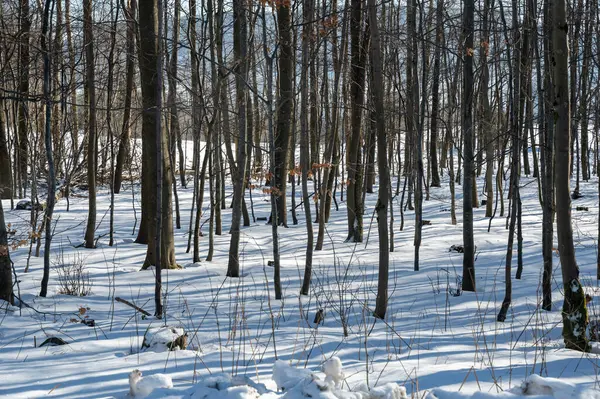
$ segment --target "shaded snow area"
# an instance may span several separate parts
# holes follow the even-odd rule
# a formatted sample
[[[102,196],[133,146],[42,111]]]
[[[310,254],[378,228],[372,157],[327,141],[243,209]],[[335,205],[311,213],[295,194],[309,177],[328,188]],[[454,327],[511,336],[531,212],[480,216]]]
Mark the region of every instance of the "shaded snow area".
[[[108,246],[110,196],[107,187],[98,187],[97,249],[82,248],[88,203],[86,190],[75,190],[67,213],[65,199],[57,202],[48,297],[38,297],[44,258],[35,256],[37,243],[33,243],[28,273],[30,210],[10,210],[10,201],[2,200],[10,228],[11,253],[19,283],[15,290],[22,300],[22,308],[0,303],[0,398],[124,398],[128,397],[226,399],[350,399],[561,398],[599,398],[600,374],[597,343],[592,343],[595,353],[584,354],[564,349],[561,333],[562,281],[558,256],[554,256],[552,311],[541,311],[542,221],[536,178],[522,177],[523,239],[523,278],[513,281],[512,305],[503,324],[495,320],[504,296],[504,270],[507,240],[506,215],[500,216],[500,204],[489,228],[484,206],[474,210],[477,293],[461,291],[462,253],[449,248],[462,246],[462,186],[457,186],[457,225],[451,225],[447,173],[440,188],[431,188],[430,200],[423,203],[423,218],[432,222],[424,226],[419,271],[414,271],[414,211],[404,210],[404,230],[400,230],[400,194],[394,198],[394,252],[390,253],[389,298],[385,320],[373,319],[378,273],[377,219],[372,217],[378,194],[366,194],[364,243],[347,243],[347,207],[337,190],[338,211],[333,204],[322,251],[315,251],[309,296],[299,296],[306,251],[306,226],[303,207],[297,206],[298,225],[293,225],[290,212],[289,228],[279,228],[283,300],[274,299],[271,226],[262,221],[270,214],[270,198],[259,187],[246,195],[251,224],[241,230],[240,254],[241,278],[226,278],[231,208],[223,209],[223,235],[216,236],[213,261],[192,263],[192,252],[186,253],[193,189],[178,186],[182,229],[175,229],[175,255],[181,269],[162,272],[165,318],[158,320],[154,315],[154,270],[140,271],[147,247],[134,243],[140,216],[140,185],[126,184],[115,200],[115,246]],[[600,317],[600,289],[596,280],[598,217],[597,180],[581,183],[582,198],[573,201],[573,225],[576,253],[584,289],[589,296],[589,320],[595,326],[585,333],[597,336]],[[200,255],[204,259],[208,250],[208,183],[201,222]],[[69,281],[69,288],[85,296],[66,295],[65,275],[81,270],[81,284]],[[516,241],[512,274],[516,273]],[[228,185],[226,192],[228,206],[232,192]],[[296,205],[302,202],[298,185]]]

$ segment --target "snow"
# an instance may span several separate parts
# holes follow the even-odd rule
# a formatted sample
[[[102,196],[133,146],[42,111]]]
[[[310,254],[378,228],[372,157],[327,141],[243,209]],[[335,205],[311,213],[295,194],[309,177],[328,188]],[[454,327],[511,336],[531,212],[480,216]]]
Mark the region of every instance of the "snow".
[[[478,399],[496,399],[500,398],[513,399],[523,398],[548,399],[600,399],[600,392],[598,391],[579,387],[571,383],[562,381],[556,378],[542,377],[533,373],[523,381],[520,386],[511,389],[505,392],[497,393],[491,393],[477,392],[473,394],[467,394],[439,389],[432,390],[425,399],[461,399],[465,398]]]
[[[298,369],[292,367],[284,361],[278,360],[274,363],[272,379],[276,384],[277,390],[286,391],[294,387],[299,383],[305,380],[313,380],[317,377],[310,370]]]
[[[144,377],[160,374],[171,377],[174,388],[152,390],[148,397],[194,397],[212,399],[298,399],[303,398],[346,399],[455,398],[518,398],[539,391],[538,398],[597,398],[600,384],[599,344],[593,343],[592,353],[583,354],[565,349],[561,338],[563,286],[558,257],[554,259],[552,312],[541,311],[541,215],[535,178],[522,177],[524,271],[521,280],[513,280],[513,301],[504,324],[495,320],[504,295],[504,263],[507,239],[506,219],[497,213],[489,231],[484,207],[474,210],[477,292],[455,294],[460,283],[462,254],[447,250],[462,241],[462,187],[457,186],[457,225],[450,224],[448,180],[445,173],[441,188],[431,188],[431,200],[423,202],[423,217],[433,224],[424,227],[419,272],[413,272],[414,211],[405,210],[404,231],[399,231],[399,196],[394,199],[394,252],[390,253],[389,306],[385,321],[373,319],[378,270],[378,244],[376,220],[370,220],[378,194],[366,194],[365,243],[347,243],[346,203],[337,198],[339,209],[332,208],[323,251],[315,251],[310,296],[299,296],[306,242],[306,226],[301,206],[297,208],[299,224],[280,229],[283,300],[274,300],[272,268],[266,266],[272,255],[271,227],[259,221],[243,228],[240,246],[241,279],[225,277],[228,257],[230,208],[223,210],[223,235],[216,236],[213,262],[192,263],[192,253],[186,253],[188,225],[192,199],[192,184],[179,189],[182,229],[175,231],[176,260],[184,269],[163,272],[166,320],[147,317],[112,298],[120,297],[154,314],[154,271],[140,271],[147,247],[134,243],[133,227],[140,217],[140,186],[127,183],[115,201],[115,246],[108,247],[109,193],[107,187],[98,187],[98,249],[77,248],[83,237],[87,213],[87,191],[77,191],[67,213],[65,199],[56,204],[52,262],[62,250],[66,259],[83,259],[92,287],[90,296],[76,297],[61,294],[56,272],[51,268],[48,298],[38,297],[44,259],[31,256],[29,273],[24,273],[29,253],[29,245],[10,250],[19,281],[17,293],[25,306],[19,309],[0,302],[0,397],[123,398],[129,393],[128,374],[135,369],[143,370]],[[600,289],[595,278],[598,216],[597,178],[580,184],[584,197],[572,202],[576,254],[584,291],[595,299],[589,303],[589,321],[598,320],[600,313]],[[165,325],[183,328],[188,335],[188,349],[175,351],[141,351],[145,331],[158,331]],[[5,217],[15,231],[14,240],[28,238],[30,210],[10,210],[10,201],[4,201]],[[251,192],[256,217],[269,215],[270,198],[258,188]],[[205,257],[208,247],[208,209],[205,200],[200,254]],[[52,335],[65,340],[66,345],[39,348],[39,344]],[[79,322],[79,308],[89,308],[84,315],[96,322],[91,327]],[[313,327],[312,318],[318,309],[324,309],[324,323]],[[526,379],[531,386],[525,393],[520,385]],[[576,205],[590,208],[588,212],[575,211]],[[232,193],[230,185],[226,190],[228,203]],[[301,201],[298,185],[296,205]],[[484,181],[477,180],[480,191]]]
[[[184,328],[162,326],[162,327],[149,328],[146,332],[144,336],[143,349],[152,351],[161,352],[170,350],[173,342],[179,337],[184,335]],[[178,349],[175,346],[174,349]]]

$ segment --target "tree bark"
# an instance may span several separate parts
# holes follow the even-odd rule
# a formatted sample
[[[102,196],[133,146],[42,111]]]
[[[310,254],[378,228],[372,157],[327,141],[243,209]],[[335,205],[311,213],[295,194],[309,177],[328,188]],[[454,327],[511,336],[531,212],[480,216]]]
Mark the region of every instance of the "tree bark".
[[[308,192],[308,172],[310,169],[309,146],[309,91],[308,71],[310,62],[311,42],[313,40],[314,30],[312,22],[314,18],[314,0],[306,0],[303,4],[302,58],[301,83],[300,125],[301,124],[300,152],[302,187],[302,198],[305,214],[305,218],[307,233],[307,237],[305,267],[302,285],[300,290],[301,295],[308,295],[311,280],[314,234],[312,224],[310,198]],[[312,113],[316,112],[316,107],[311,106],[310,111]],[[311,72],[311,83],[316,84],[312,80],[315,76]],[[311,91],[310,100],[314,99]],[[313,113],[311,119],[316,117]],[[313,179],[318,178],[314,174]]]
[[[52,232],[52,219],[55,202],[55,192],[56,184],[55,167],[53,159],[53,153],[51,124],[52,100],[50,90],[50,78],[51,74],[50,53],[48,46],[50,36],[49,29],[49,25],[51,17],[51,7],[53,0],[46,0],[44,7],[41,43],[41,47],[44,61],[44,81],[43,85],[45,112],[45,132],[44,139],[46,154],[48,165],[48,183],[47,204],[44,215],[45,236],[44,245],[44,268],[40,293],[40,297],[46,297],[49,279]],[[84,1],[84,9],[87,4]]]
[[[384,320],[387,307],[388,291],[389,254],[388,217],[389,195],[390,191],[389,170],[387,155],[387,142],[385,121],[381,42],[379,30],[375,0],[368,0],[368,12],[371,34],[371,46],[370,50],[371,62],[371,90],[376,118],[377,136],[377,163],[379,175],[378,201],[376,207],[379,238],[379,259],[378,286],[374,316]]]
[[[588,317],[585,296],[579,278],[579,269],[576,262],[571,219],[571,206],[569,174],[570,158],[570,145],[571,123],[569,111],[569,95],[568,68],[569,50],[567,42],[567,36],[568,28],[566,16],[566,0],[553,0],[552,9],[553,18],[552,23],[552,57],[551,62],[554,81],[554,117],[556,132],[556,168],[555,172],[557,228],[558,232],[558,247],[565,295],[562,314],[563,318],[563,337],[566,348],[589,352],[590,348],[586,332],[588,321]]]
[[[463,243],[464,247],[462,287],[464,291],[476,291],[475,279],[473,221],[473,189],[474,167],[473,140],[473,117],[472,113],[473,97],[473,82],[474,4],[474,0],[465,0],[463,11],[463,38],[465,42],[462,55],[463,62],[462,113],[461,117],[464,148],[463,156],[464,160],[463,205]]]
[[[2,203],[0,200],[0,300],[4,300],[11,304],[14,304],[12,270],[12,262],[10,258],[9,251],[7,229],[5,222]]]
[[[92,4],[92,0],[84,0],[84,34],[86,69],[86,85],[88,93],[88,102],[89,106],[88,115],[88,137],[87,160],[88,198],[88,216],[84,241],[86,248],[93,248],[95,244],[96,212],[96,179],[97,157],[97,146],[96,125],[97,117],[96,102],[95,79],[94,42],[93,27]]]
[[[363,236],[363,206],[362,199],[363,171],[361,151],[361,137],[365,79],[365,65],[368,40],[368,29],[362,34],[362,0],[351,0],[351,9],[350,33],[351,41],[351,76],[350,80],[351,116],[351,130],[347,146],[347,168],[348,172],[347,191],[348,235],[346,241],[355,242],[362,242]]]
[[[431,187],[441,187],[437,152],[438,131],[439,107],[439,102],[440,69],[442,45],[444,31],[443,20],[444,4],[443,0],[437,0],[436,15],[436,33],[434,55],[432,87],[430,137],[429,148],[431,183]]]
[[[130,120],[131,116],[132,96],[134,80],[135,46],[135,35],[136,23],[135,19],[137,4],[137,0],[129,0],[128,10],[124,10],[127,18],[126,55],[126,70],[125,99],[123,109],[123,119],[120,140],[115,169],[114,190],[115,194],[120,193],[122,181],[123,170],[130,147],[131,124]]]
[[[18,116],[18,144],[19,148],[18,155],[18,166],[21,192],[19,193],[22,198],[26,195],[26,191],[28,179],[28,155],[29,147],[28,120],[29,108],[26,99],[29,95],[30,50],[29,40],[31,24],[30,14],[29,0],[20,0],[19,15],[19,22],[21,34],[19,44],[19,52],[20,56],[19,65],[19,93],[22,98],[19,103]],[[31,198],[32,202],[35,199]]]
[[[541,147],[542,151],[541,155],[543,200],[542,241],[543,267],[542,288],[543,296],[542,309],[550,311],[552,307],[552,288],[554,227],[553,223],[554,201],[554,140],[554,111],[553,107],[554,91],[550,66],[552,41],[552,12],[549,5],[550,0],[544,0],[544,26],[543,49],[544,65],[543,70],[538,70],[538,85],[543,73],[543,92],[539,94],[538,102],[541,106],[540,111],[539,125],[543,127]]]
[[[236,79],[236,97],[238,124],[237,164],[232,172],[234,183],[234,192],[232,210],[231,235],[227,275],[229,277],[240,277],[239,245],[241,232],[241,220],[242,204],[244,192],[244,183],[246,163],[247,137],[247,117],[246,113],[247,95],[247,89],[246,84],[248,75],[247,60],[247,26],[245,5],[242,0],[234,0],[233,4],[234,24],[234,51]]]
[[[0,100],[0,199],[9,199],[13,197],[12,176],[11,157],[9,151],[8,135],[4,118],[4,101]]]
[[[275,172],[277,185],[272,187],[276,192],[277,197],[278,223],[287,227],[286,193],[288,156],[292,122],[292,114],[294,98],[294,51],[292,43],[291,6],[290,2],[277,2],[277,11],[278,40],[279,56],[279,75],[278,96],[275,143]]]
[[[493,7],[493,0],[484,0],[484,4],[482,24],[482,42],[480,50],[480,58],[482,72],[481,77],[479,94],[480,102],[480,127],[479,131],[481,139],[484,140],[485,150],[486,169],[485,176],[486,200],[486,217],[492,217],[493,213],[494,196],[493,187],[494,159],[494,134],[492,129],[493,125],[492,121],[493,117],[488,95],[489,77],[489,68],[487,59],[490,47],[489,40],[489,9]]]
[[[168,159],[168,143],[167,136],[163,134],[160,122],[160,113],[162,106],[162,60],[159,54],[159,37],[158,4],[157,0],[142,0],[139,5],[140,55],[139,60],[143,110],[142,121],[142,144],[145,149],[143,157],[147,160],[146,168],[142,176],[142,195],[148,219],[145,227],[147,230],[148,246],[143,268],[160,265],[160,269],[171,268],[177,268],[175,259],[171,196],[171,176],[170,163]],[[160,217],[161,221],[157,222],[153,215]],[[161,237],[156,236],[161,233]],[[161,314],[157,311],[157,316]]]

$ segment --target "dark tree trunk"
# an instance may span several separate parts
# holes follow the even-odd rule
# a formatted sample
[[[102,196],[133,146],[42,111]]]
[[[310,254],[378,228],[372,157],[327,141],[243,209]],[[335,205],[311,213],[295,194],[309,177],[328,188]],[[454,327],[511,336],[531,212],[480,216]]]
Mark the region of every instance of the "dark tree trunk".
[[[439,91],[440,81],[440,69],[442,45],[444,32],[443,18],[444,6],[443,0],[437,0],[436,15],[436,33],[434,53],[433,74],[431,108],[430,140],[429,145],[430,170],[431,178],[431,187],[441,187],[440,180],[437,152],[438,130],[439,109],[440,95]]]
[[[161,23],[158,19],[160,13],[158,0],[144,0],[140,2],[139,13],[139,20],[141,55],[139,59],[143,109],[142,122],[142,144],[145,149],[143,157],[147,159],[147,168],[142,175],[142,196],[145,200],[144,204],[148,219],[146,225],[148,241],[148,247],[143,267],[156,266],[160,265],[161,269],[177,267],[175,260],[171,195],[172,186],[167,137],[162,131],[161,115],[162,105],[162,51],[159,36]],[[161,315],[157,307],[156,316]]]
[[[246,57],[247,55],[247,28],[245,4],[242,0],[234,0],[233,4],[234,24],[234,57],[236,61],[236,97],[238,129],[237,164],[232,172],[234,183],[234,193],[232,209],[231,237],[229,251],[229,256],[227,274],[228,277],[240,277],[240,272],[239,246],[241,233],[241,227],[242,205],[244,193],[244,183],[246,163],[247,137],[247,97],[247,89],[246,85],[248,73]]]
[[[114,190],[116,194],[120,193],[123,171],[127,155],[129,154],[131,127],[131,123],[130,119],[131,115],[132,97],[134,78],[135,32],[136,26],[135,18],[137,7],[137,0],[129,0],[129,6],[125,13],[127,17],[126,60],[126,72],[125,95],[125,100],[123,110],[123,119],[120,140],[115,169]]]
[[[53,153],[51,125],[52,100],[50,90],[50,52],[48,45],[50,35],[49,30],[49,25],[51,17],[51,7],[53,0],[46,0],[44,7],[41,41],[41,46],[44,62],[44,81],[43,85],[45,109],[45,144],[46,156],[48,164],[48,189],[47,204],[44,216],[45,233],[44,252],[44,270],[41,284],[40,297],[46,297],[49,278],[52,234],[52,219],[55,202],[55,192],[56,184],[55,167],[53,159]],[[87,4],[84,1],[84,9]]]
[[[7,229],[5,222],[2,203],[0,200],[0,300],[4,300],[11,304],[14,304],[12,270],[12,264],[9,253]]]
[[[310,169],[309,160],[309,90],[308,73],[311,51],[311,41],[313,36],[314,30],[312,21],[314,17],[314,0],[304,0],[303,15],[302,48],[301,91],[300,118],[301,129],[300,148],[300,161],[302,184],[302,195],[307,233],[307,237],[305,267],[301,290],[301,295],[308,295],[309,291],[312,271],[313,246],[314,236],[311,214],[311,206],[308,191],[308,172]],[[310,112],[316,112],[316,107],[310,106]],[[314,99],[311,91],[310,100]],[[313,173],[313,179],[318,178]],[[313,113],[311,119],[316,117]],[[311,79],[317,77],[311,75]],[[317,83],[310,81],[313,84]]]
[[[368,28],[362,34],[362,0],[351,0],[351,9],[350,35],[351,39],[351,76],[350,80],[351,114],[351,130],[347,144],[347,168],[348,172],[347,201],[348,223],[348,236],[346,241],[357,242],[362,242],[363,236],[363,208],[362,197],[363,171],[361,151],[361,144],[362,117],[364,97],[366,51],[368,43]]]
[[[20,34],[19,51],[20,56],[19,63],[19,92],[23,100],[19,101],[18,118],[18,141],[19,151],[17,152],[18,158],[17,164],[19,173],[21,192],[18,194],[22,197],[26,195],[26,190],[28,179],[27,169],[28,167],[29,136],[28,131],[28,114],[30,113],[26,99],[29,94],[30,49],[29,41],[30,29],[31,25],[29,0],[20,0],[19,15]],[[35,200],[31,198],[32,202]]]
[[[84,239],[86,248],[93,248],[95,244],[96,204],[97,143],[96,126],[97,113],[96,108],[95,73],[94,48],[92,5],[91,0],[84,0],[84,36],[85,48],[86,70],[86,84],[88,95],[88,102],[89,106],[88,117],[87,168],[88,190],[88,216],[86,230]]]
[[[13,197],[12,178],[11,155],[10,157],[9,149],[8,136],[6,126],[4,119],[4,102],[0,99],[0,199],[9,199]]]
[[[587,335],[588,315],[584,291],[579,280],[579,270],[575,256],[571,218],[571,202],[569,186],[570,144],[571,124],[569,110],[569,95],[568,68],[569,50],[567,42],[567,34],[568,28],[566,16],[566,0],[553,0],[552,9],[552,55],[551,62],[554,81],[554,118],[556,130],[556,167],[555,174],[556,196],[556,207],[558,238],[558,248],[560,256],[562,275],[565,296],[562,313],[563,321],[563,336],[566,348],[582,351],[590,351]]]
[[[289,145],[291,133],[293,104],[294,100],[294,50],[292,40],[291,4],[287,2],[277,2],[277,11],[278,40],[279,56],[279,77],[275,145],[275,166],[274,164],[277,185],[272,187],[276,192],[276,196],[279,224],[287,227],[287,206],[286,201],[287,167],[289,158]]]
[[[465,0],[463,11],[463,38],[465,42],[462,54],[463,60],[462,116],[461,120],[464,148],[463,156],[464,160],[463,207],[463,238],[464,244],[463,271],[462,290],[467,291],[476,291],[473,226],[473,190],[474,168],[473,139],[473,117],[472,113],[473,97],[473,55],[472,51],[474,43],[474,0]]]
[[[539,93],[538,104],[543,105],[540,111],[539,125],[543,127],[541,148],[543,192],[542,248],[543,260],[543,269],[542,288],[543,296],[542,309],[550,311],[552,307],[552,287],[554,227],[553,223],[554,201],[554,140],[554,111],[553,107],[554,93],[550,63],[552,51],[552,12],[549,4],[550,0],[544,0],[544,26],[543,47],[544,67],[538,71],[538,86],[543,77],[543,92]]]
[[[370,51],[371,65],[371,92],[375,109],[377,133],[377,161],[379,176],[379,182],[378,199],[376,208],[379,238],[379,249],[378,286],[374,316],[384,320],[387,307],[388,295],[389,248],[388,223],[388,211],[390,187],[389,169],[387,155],[387,142],[385,122],[381,41],[379,31],[375,0],[368,0],[368,12],[371,34],[371,47]]]

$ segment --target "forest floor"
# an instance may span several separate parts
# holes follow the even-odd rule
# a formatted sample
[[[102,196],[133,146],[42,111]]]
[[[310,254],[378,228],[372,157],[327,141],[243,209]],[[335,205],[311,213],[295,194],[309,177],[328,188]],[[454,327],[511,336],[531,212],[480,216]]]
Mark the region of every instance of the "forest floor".
[[[110,196],[107,187],[98,187],[98,248],[81,248],[87,215],[87,191],[76,191],[67,213],[64,198],[56,206],[49,296],[38,297],[44,258],[31,256],[29,273],[24,273],[30,246],[24,245],[11,252],[18,278],[20,299],[29,307],[7,309],[3,302],[0,312],[0,397],[126,397],[128,390],[128,373],[137,368],[146,374],[163,373],[172,376],[175,386],[187,387],[210,374],[221,372],[247,376],[273,389],[271,375],[276,358],[318,372],[322,363],[333,355],[342,358],[347,390],[364,383],[371,387],[393,382],[405,387],[410,397],[423,397],[434,387],[466,393],[499,393],[519,385],[532,372],[589,388],[600,387],[599,355],[565,350],[561,336],[562,283],[558,256],[554,256],[553,301],[552,312],[541,311],[542,217],[535,178],[522,178],[523,224],[523,277],[513,281],[513,301],[505,323],[495,322],[504,294],[504,270],[507,240],[506,217],[500,217],[499,208],[489,230],[484,206],[474,210],[477,293],[461,292],[462,254],[448,251],[452,245],[462,245],[462,186],[457,186],[457,226],[450,223],[450,197],[446,174],[442,188],[431,188],[431,198],[423,204],[423,218],[432,222],[424,227],[419,272],[413,271],[414,212],[406,210],[404,228],[400,231],[399,196],[394,199],[394,252],[390,254],[390,299],[385,321],[373,319],[378,271],[377,218],[372,218],[378,192],[366,195],[365,241],[359,244],[347,243],[346,202],[339,202],[339,211],[333,207],[323,250],[315,252],[310,296],[299,296],[306,249],[306,229],[303,207],[297,207],[299,224],[279,229],[283,300],[274,300],[273,283],[271,227],[260,220],[243,229],[240,249],[241,279],[225,278],[229,243],[230,208],[223,211],[223,235],[215,237],[214,261],[193,264],[191,254],[186,251],[193,186],[178,187],[183,228],[175,230],[176,259],[183,269],[163,273],[167,313],[165,320],[148,317],[113,299],[118,296],[154,314],[154,271],[140,271],[147,247],[134,243],[134,223],[140,216],[139,185],[126,184],[115,204],[115,246],[108,246]],[[593,299],[590,305],[590,321],[600,319],[600,288],[595,278],[598,228],[598,187],[596,178],[580,187],[584,197],[573,202],[573,226],[577,259],[586,291]],[[188,333],[188,350],[166,352],[140,351],[145,330],[165,324],[183,327]],[[78,297],[63,294],[58,272],[80,263],[89,277],[89,295]],[[16,241],[28,237],[30,211],[10,210],[10,201],[3,201],[7,221]],[[259,189],[252,192],[254,216],[269,217],[269,197]],[[200,255],[205,258],[208,246],[208,223],[204,223],[200,243]],[[40,346],[50,335],[64,339],[66,346]],[[317,327],[312,320],[319,309],[324,309],[324,323]],[[207,191],[203,221],[208,218]],[[296,187],[296,204],[300,203],[300,186]],[[516,241],[512,275],[516,269]],[[80,322],[93,319],[93,327]],[[484,182],[478,181],[480,193]]]

